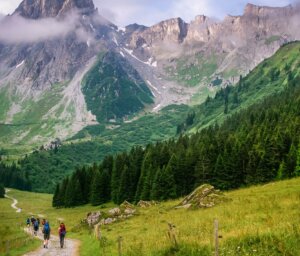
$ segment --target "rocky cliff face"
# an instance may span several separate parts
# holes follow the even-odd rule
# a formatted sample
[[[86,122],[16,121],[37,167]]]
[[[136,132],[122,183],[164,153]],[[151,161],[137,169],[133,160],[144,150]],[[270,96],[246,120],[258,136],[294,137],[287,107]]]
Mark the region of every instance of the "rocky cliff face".
[[[151,90],[147,92],[147,102],[142,101],[141,106],[151,101],[151,94],[156,100],[151,110],[155,112],[170,104],[190,103],[191,98],[197,93],[198,104],[206,98],[208,93],[212,94],[220,87],[237,82],[240,75],[248,72],[264,59],[272,55],[283,43],[299,39],[300,8],[293,6],[278,8],[265,7],[248,4],[242,16],[228,16],[222,21],[217,21],[201,14],[188,24],[179,17],[163,21],[151,27],[147,27],[135,24],[127,26],[125,30],[118,28],[98,15],[92,0],[24,0],[12,15],[7,17],[1,21],[0,28],[7,27],[6,33],[0,33],[0,123],[17,125],[15,129],[0,129],[0,141],[5,143],[36,142],[45,142],[57,137],[64,139],[97,120],[95,114],[88,111],[87,100],[83,94],[81,82],[85,74],[92,70],[95,70],[90,78],[93,98],[90,103],[96,110],[100,100],[108,95],[120,95],[116,89],[126,85],[131,89],[125,95],[131,95],[141,83],[136,83],[136,76]],[[95,63],[100,52],[112,52],[121,65],[106,65],[108,73],[102,74],[102,69],[97,70]],[[124,62],[139,73],[124,71],[129,82],[124,83],[118,74]],[[101,88],[94,88],[94,76],[99,77],[109,77],[107,84],[105,79],[100,79]],[[104,63],[98,63],[100,68]],[[125,99],[125,105],[130,103]],[[131,115],[135,110],[130,110]],[[102,113],[96,113],[99,117]]]
[[[168,41],[176,43],[182,43],[184,38],[186,37],[187,31],[187,24],[180,18],[176,18],[160,22],[160,23],[149,28],[141,32],[137,31],[132,34],[131,46],[136,47],[140,47],[145,43],[149,45],[154,45],[163,41]]]
[[[300,24],[300,11],[299,7],[290,5],[282,8],[278,8],[259,6],[248,4],[245,8],[244,14],[240,16],[228,16],[221,22],[209,18],[203,15],[197,16],[189,25],[179,19],[172,19],[158,24],[146,29],[141,32],[134,32],[128,40],[133,51],[141,58],[145,52],[154,59],[158,60],[158,66],[162,68],[161,73],[165,73],[164,70],[174,70],[166,74],[167,76],[176,77],[175,80],[180,80],[177,76],[180,72],[184,74],[184,69],[192,65],[193,67],[198,66],[200,71],[202,63],[209,59],[209,63],[214,62],[215,70],[202,76],[198,80],[199,85],[204,83],[209,85],[211,80],[223,75],[223,82],[229,83],[236,81],[240,74],[245,74],[264,59],[271,56],[282,44],[286,42],[300,39],[300,34],[297,28]],[[197,80],[194,76],[188,75],[183,80],[190,79]],[[195,57],[197,54],[202,56],[202,61]],[[149,47],[145,50],[145,44]],[[177,63],[184,63],[181,66]],[[164,54],[167,50],[168,54]],[[232,74],[230,78],[228,74]]]
[[[19,125],[19,129],[11,129],[7,132],[1,130],[0,137],[3,143],[17,143],[24,141],[35,143],[47,142],[55,137],[64,138],[72,135],[87,125],[95,123],[96,118],[87,108],[84,96],[81,90],[81,81],[84,75],[92,66],[96,59],[97,54],[101,51],[106,51],[111,46],[111,33],[115,30],[115,26],[99,16],[94,7],[92,0],[24,0],[12,15],[5,18],[1,26],[11,27],[15,33],[10,34],[10,41],[0,36],[0,96],[7,98],[0,111],[0,122],[8,125],[13,124]],[[20,33],[22,29],[27,29],[24,41],[15,40],[15,34]],[[20,28],[15,28],[14,24],[19,24]]]
[[[92,0],[34,0],[36,1],[28,0],[24,0],[19,6],[16,10],[13,15],[20,15],[25,18],[36,19],[54,17],[61,16],[66,14],[72,10],[73,11],[80,10],[81,14],[89,15],[94,12],[94,5]]]

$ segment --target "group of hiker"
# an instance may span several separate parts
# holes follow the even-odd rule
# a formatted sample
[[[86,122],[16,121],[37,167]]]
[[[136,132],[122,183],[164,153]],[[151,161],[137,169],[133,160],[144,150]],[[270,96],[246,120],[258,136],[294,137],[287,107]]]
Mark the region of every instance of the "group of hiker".
[[[49,244],[51,230],[50,225],[48,220],[44,219],[43,218],[41,223],[40,220],[39,218],[34,218],[34,216],[33,215],[30,219],[29,216],[26,221],[27,227],[29,228],[31,227],[35,236],[37,236],[40,227],[40,223],[42,226],[42,232],[44,236],[44,240],[43,245],[44,248],[48,248],[48,242]],[[58,229],[58,232],[60,240],[60,247],[63,248],[64,246],[64,240],[66,233],[66,227],[64,223],[62,222],[61,222]]]

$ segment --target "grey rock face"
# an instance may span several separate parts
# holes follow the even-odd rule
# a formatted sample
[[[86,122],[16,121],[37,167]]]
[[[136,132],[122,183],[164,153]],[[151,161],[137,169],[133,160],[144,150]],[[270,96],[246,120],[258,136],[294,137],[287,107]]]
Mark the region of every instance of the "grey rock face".
[[[65,14],[71,10],[77,9],[81,9],[82,13],[87,15],[92,13],[94,10],[94,5],[92,0],[24,0],[19,6],[14,13],[26,18],[35,19],[60,16]]]
[[[256,6],[248,3],[242,16],[228,16],[221,22],[209,18],[203,15],[198,16],[189,24],[187,24],[179,18],[165,21],[144,30],[132,33],[130,40],[130,45],[139,57],[146,50],[142,47],[144,43],[151,48],[147,48],[147,54],[152,56],[156,59],[161,61],[162,65],[171,57],[166,56],[162,57],[168,46],[170,52],[177,53],[178,58],[189,55],[195,55],[196,52],[202,52],[206,55],[216,54],[222,56],[223,61],[218,70],[219,73],[227,69],[237,69],[242,73],[246,73],[259,63],[259,62],[273,54],[283,43],[295,40],[300,38],[300,33],[297,28],[300,24],[300,11],[299,7],[290,5],[286,7],[279,8]],[[162,49],[158,50],[159,46]]]

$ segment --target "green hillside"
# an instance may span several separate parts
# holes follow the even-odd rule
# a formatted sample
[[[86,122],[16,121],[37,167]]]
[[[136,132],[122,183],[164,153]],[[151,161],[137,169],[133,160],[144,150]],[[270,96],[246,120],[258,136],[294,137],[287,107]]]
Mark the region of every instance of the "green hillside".
[[[120,153],[110,161],[105,160],[99,165],[88,169],[79,167],[73,175],[62,183],[55,194],[61,198],[55,205],[59,206],[69,206],[87,203],[98,204],[112,200],[118,204],[126,200],[130,202],[137,202],[141,200],[162,200],[176,198],[188,194],[196,187],[204,183],[209,183],[220,189],[226,190],[254,184],[300,176],[300,143],[299,139],[300,123],[299,113],[300,107],[300,82],[289,84],[285,90],[269,97],[229,117],[221,124],[208,127],[190,136],[182,136],[177,140],[172,139],[167,141],[150,145],[144,148],[134,148],[129,152]],[[83,195],[83,201],[81,197],[76,195]]]
[[[238,86],[224,89],[217,93],[215,98],[208,98],[205,103],[193,108],[182,106],[171,106],[162,111],[158,115],[150,114],[131,122],[122,124],[114,123],[107,130],[102,126],[89,127],[85,129],[58,150],[37,152],[29,156],[21,162],[22,168],[26,170],[30,170],[34,185],[33,189],[39,191],[54,191],[55,183],[67,174],[72,172],[76,165],[90,164],[101,161],[105,155],[128,150],[133,146],[138,145],[145,145],[152,142],[161,141],[173,137],[178,132],[183,132],[187,130],[192,133],[209,125],[217,122],[220,124],[230,115],[248,107],[262,100],[266,97],[282,91],[289,85],[298,83],[299,78],[300,66],[298,57],[300,53],[300,43],[296,42],[284,46],[272,57],[266,60],[262,63],[247,76],[241,80]],[[47,178],[47,184],[42,186],[39,177],[41,174]],[[190,121],[188,113],[192,113],[193,118]]]
[[[245,77],[241,79],[237,87],[228,87],[219,91],[214,98],[207,98],[206,102],[194,108],[196,114],[193,125],[189,129],[191,133],[208,126],[213,123],[221,123],[231,114],[248,107],[262,100],[266,97],[275,93],[282,91],[290,84],[299,82],[300,66],[300,62],[299,58],[300,54],[300,45],[299,41],[294,43],[290,43],[282,47],[271,57],[260,64]]]
[[[1,240],[6,240],[12,237],[24,235],[22,229],[5,229],[5,226],[13,226],[26,218],[28,213],[41,214],[48,218],[54,228],[58,218],[64,219],[69,231],[67,236],[80,239],[82,243],[80,255],[85,256],[98,254],[113,256],[118,254],[117,240],[119,236],[123,237],[122,255],[129,256],[137,255],[142,256],[156,256],[177,255],[185,256],[212,255],[214,251],[214,218],[219,220],[219,233],[222,237],[219,241],[219,255],[251,255],[264,256],[268,255],[277,256],[285,255],[294,256],[299,256],[300,247],[300,219],[299,215],[300,191],[300,178],[284,181],[271,183],[266,185],[247,188],[224,193],[231,200],[212,208],[196,210],[175,209],[172,207],[178,204],[180,200],[164,202],[150,208],[138,208],[138,214],[132,218],[102,227],[102,238],[99,242],[93,238],[90,230],[80,225],[80,221],[85,217],[88,212],[100,210],[104,211],[111,209],[114,205],[105,205],[98,207],[87,206],[67,209],[52,209],[51,204],[51,195],[23,192],[12,190],[9,194],[19,200],[19,206],[24,210],[18,216],[10,207],[11,200],[5,199],[0,199],[1,214],[0,222],[6,222],[0,225]],[[178,247],[173,246],[167,235],[168,223],[175,224],[178,243]],[[10,255],[23,255],[13,250]]]
[[[143,110],[145,106],[153,103],[152,95],[146,84],[139,75],[136,70],[134,70],[128,62],[118,54],[113,52],[102,53],[94,67],[85,75],[82,83],[83,85],[82,91],[85,95],[85,99],[88,107],[97,118],[99,122],[112,120],[119,120],[130,116],[139,111]]]
[[[63,92],[68,84],[53,84],[51,88],[41,93],[39,99],[29,98],[14,91],[14,96],[11,96],[9,85],[0,89],[0,147],[6,150],[6,156],[19,155],[25,152],[31,152],[33,148],[37,147],[55,135],[57,127],[63,127],[68,130],[70,125],[70,120],[65,120],[59,119],[60,115],[64,112],[66,107],[68,107],[68,114],[74,118],[75,115],[73,106],[62,106],[61,103],[63,96]],[[15,109],[16,113],[7,113],[10,108]],[[53,110],[50,115],[49,110]]]

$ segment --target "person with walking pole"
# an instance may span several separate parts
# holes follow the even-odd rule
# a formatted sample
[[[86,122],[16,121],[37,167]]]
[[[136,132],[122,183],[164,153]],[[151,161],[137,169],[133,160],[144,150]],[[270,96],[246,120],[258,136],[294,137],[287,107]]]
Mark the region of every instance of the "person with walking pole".
[[[66,233],[66,228],[64,223],[62,222],[59,227],[59,231],[58,229],[59,233],[60,243],[61,248],[65,247],[64,246],[64,241]]]

